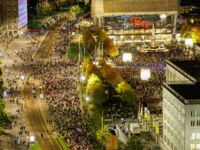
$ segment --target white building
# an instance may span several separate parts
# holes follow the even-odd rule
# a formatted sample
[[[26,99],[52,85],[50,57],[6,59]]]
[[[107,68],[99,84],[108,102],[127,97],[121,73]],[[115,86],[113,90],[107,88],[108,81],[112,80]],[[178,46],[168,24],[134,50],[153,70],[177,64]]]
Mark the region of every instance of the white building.
[[[162,138],[163,144],[162,148],[165,150],[200,150],[200,62],[196,61],[167,61],[166,76],[166,83],[163,84],[163,140]]]
[[[200,150],[200,85],[190,84],[175,84],[170,85],[164,84],[163,87],[163,137],[164,149],[167,150]]]
[[[179,84],[186,83],[193,83],[200,82],[200,62],[195,60],[191,61],[192,60],[184,61],[167,61],[166,64],[166,82],[169,83],[175,83]]]

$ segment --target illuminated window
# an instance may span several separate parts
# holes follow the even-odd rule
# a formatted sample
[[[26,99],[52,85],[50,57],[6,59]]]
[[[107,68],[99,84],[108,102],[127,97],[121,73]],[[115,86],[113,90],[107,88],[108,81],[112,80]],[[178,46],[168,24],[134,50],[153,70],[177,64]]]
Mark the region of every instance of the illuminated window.
[[[200,150],[200,144],[196,144],[196,149],[199,150]]]
[[[195,140],[195,135],[197,134],[193,133],[192,134],[190,139],[193,140]]]
[[[196,133],[196,139],[200,139],[200,133]]]
[[[190,150],[195,150],[195,144],[190,144]]]

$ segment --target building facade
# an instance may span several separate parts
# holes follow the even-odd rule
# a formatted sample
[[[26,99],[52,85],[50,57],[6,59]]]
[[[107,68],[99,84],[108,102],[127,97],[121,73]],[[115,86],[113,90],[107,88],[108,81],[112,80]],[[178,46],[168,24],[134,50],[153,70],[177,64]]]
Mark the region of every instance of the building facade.
[[[199,150],[200,148],[200,96],[199,92],[200,90],[200,86],[195,84],[186,84],[170,85],[164,84],[163,87],[163,137],[164,149],[167,150]]]
[[[200,150],[200,73],[200,62],[196,60],[188,60],[184,61],[167,61],[166,70],[166,83],[163,84],[163,127],[162,148],[165,150]]]
[[[22,31],[26,29],[28,20],[27,9],[27,0],[0,0],[0,7],[3,9],[0,9],[0,25],[1,33],[7,36],[8,37],[14,37],[19,35]]]
[[[128,41],[143,42],[147,42],[148,43],[152,36],[152,31],[155,27],[155,33],[157,41],[165,41],[176,35],[177,10],[178,4],[178,0],[147,0],[149,1],[143,0],[92,0],[91,6],[92,12],[91,10],[92,17],[97,24],[102,27],[108,30],[109,35],[117,37],[118,35],[122,37],[123,34],[124,40]]]

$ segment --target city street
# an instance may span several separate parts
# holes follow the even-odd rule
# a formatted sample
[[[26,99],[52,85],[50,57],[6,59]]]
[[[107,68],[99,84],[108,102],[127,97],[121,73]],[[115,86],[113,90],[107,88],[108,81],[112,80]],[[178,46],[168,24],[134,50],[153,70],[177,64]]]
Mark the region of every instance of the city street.
[[[16,96],[7,98],[6,102],[7,104],[7,109],[10,115],[17,116],[16,121],[18,125],[13,125],[13,129],[7,131],[13,136],[12,145],[15,150],[18,146],[14,144],[14,140],[21,139],[21,142],[25,140],[26,146],[30,140],[30,136],[35,136],[36,142],[38,142],[42,150],[57,150],[61,149],[56,139],[57,138],[56,133],[52,132],[53,130],[52,125],[47,124],[46,117],[47,112],[48,114],[46,105],[39,96],[39,92],[37,92],[36,98],[33,98],[31,90],[32,84],[39,86],[41,81],[32,77],[30,72],[25,72],[23,68],[24,64],[29,65],[31,61],[26,59],[22,56],[22,60],[18,54],[25,54],[24,57],[27,57],[27,51],[32,52],[26,49],[30,49],[34,46],[29,46],[34,39],[30,38],[25,40],[23,38],[17,39],[11,42],[8,49],[5,53],[2,62],[2,66],[4,66],[4,75],[5,85],[8,89],[14,87],[19,88],[20,92]],[[20,128],[21,126],[25,126],[26,130],[24,132],[22,136],[17,133],[21,131]],[[39,44],[43,41],[43,37],[38,36],[37,39],[40,39]],[[12,82],[10,86],[8,80],[16,80],[16,83]],[[35,51],[31,51],[33,52],[28,54],[30,58]],[[15,103],[19,103],[22,107],[18,107]],[[14,104],[9,102],[14,100]],[[21,113],[16,113],[18,109]],[[26,79],[22,79],[23,75]],[[22,147],[18,149],[24,149]],[[17,102],[15,101],[17,98]]]

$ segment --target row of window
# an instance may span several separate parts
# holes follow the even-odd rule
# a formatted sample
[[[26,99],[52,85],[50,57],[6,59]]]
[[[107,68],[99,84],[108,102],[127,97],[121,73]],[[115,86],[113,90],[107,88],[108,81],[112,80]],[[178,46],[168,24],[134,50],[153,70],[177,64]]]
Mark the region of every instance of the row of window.
[[[200,110],[192,110],[191,113],[191,117],[200,117]]]
[[[192,127],[196,126],[200,126],[200,120],[194,121],[196,120],[191,120],[191,125]]]
[[[163,108],[169,112],[172,116],[180,121],[181,121],[182,124],[184,124],[185,119],[183,114],[175,108],[173,107],[175,106],[173,106],[169,103],[166,102],[166,99],[165,102],[163,104]]]
[[[168,148],[169,146],[171,150],[178,150],[176,145],[164,134],[163,136],[164,138],[164,142],[167,146],[168,144]]]
[[[200,150],[200,144],[190,144],[190,150]]]
[[[192,140],[199,140],[200,138],[200,132],[198,133],[192,133],[192,134],[190,138]]]

